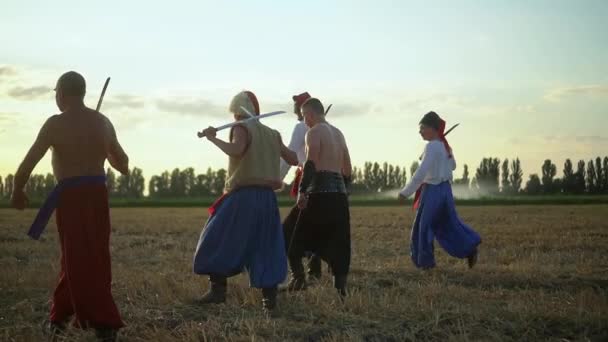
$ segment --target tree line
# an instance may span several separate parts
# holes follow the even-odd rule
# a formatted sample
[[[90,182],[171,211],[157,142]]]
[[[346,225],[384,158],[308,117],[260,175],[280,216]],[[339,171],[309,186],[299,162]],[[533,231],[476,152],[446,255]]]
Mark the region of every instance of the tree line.
[[[608,194],[608,156],[603,158],[598,157],[587,162],[579,160],[575,168],[571,160],[567,159],[564,163],[561,177],[557,177],[557,167],[549,158],[542,164],[540,173],[532,173],[524,185],[523,172],[518,158],[513,159],[483,158],[476,169],[473,178],[469,174],[469,167],[465,163],[462,177],[453,179],[454,186],[464,190],[485,195],[550,194]],[[142,169],[136,167],[131,169],[129,175],[117,175],[111,168],[106,171],[108,193],[113,198],[143,198],[147,187],[149,198],[170,198],[216,196],[222,193],[228,172],[224,169],[215,170],[208,168],[205,173],[196,173],[194,168],[178,169],[151,176],[147,184]],[[386,163],[366,162],[362,167],[353,167],[351,193],[374,193],[402,188],[410,177],[414,174],[419,166],[419,162],[414,162],[408,167]],[[46,197],[56,185],[56,181],[52,174],[33,174],[26,185],[25,190],[30,198],[40,199]],[[4,178],[0,176],[0,198],[9,198],[13,188],[14,176],[10,174]],[[286,194],[291,186],[287,184],[281,192]]]

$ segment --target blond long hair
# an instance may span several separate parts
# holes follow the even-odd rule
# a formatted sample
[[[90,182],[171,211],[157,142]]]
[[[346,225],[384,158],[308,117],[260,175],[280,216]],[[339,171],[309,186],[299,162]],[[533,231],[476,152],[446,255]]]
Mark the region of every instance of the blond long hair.
[[[233,97],[229,107],[229,111],[234,114],[238,117],[243,118],[247,118],[250,116],[240,107],[243,107],[252,114],[256,115],[260,115],[259,104],[256,97],[252,92],[248,91],[241,91]]]

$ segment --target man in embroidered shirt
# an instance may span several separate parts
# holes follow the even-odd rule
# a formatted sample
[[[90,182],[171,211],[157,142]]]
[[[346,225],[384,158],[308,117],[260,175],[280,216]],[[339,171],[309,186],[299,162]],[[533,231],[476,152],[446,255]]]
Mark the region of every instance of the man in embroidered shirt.
[[[298,121],[294,128],[288,148],[296,153],[298,158],[298,165],[290,193],[292,197],[296,198],[297,196],[302,173],[302,167],[306,159],[305,142],[305,138],[308,128],[301,113],[301,107],[303,103],[311,97],[307,91],[298,95],[294,95],[292,98],[294,102],[294,113],[296,114]],[[310,256],[308,264],[308,273],[309,279],[314,278],[319,279],[321,276],[321,261],[319,257],[314,254]],[[296,204],[292,208],[283,222],[283,228],[285,232],[290,232],[294,229],[300,210]],[[292,291],[303,290],[305,284],[292,282],[288,285],[287,290]],[[281,159],[281,178],[284,179],[291,166]]]
[[[466,258],[471,269],[477,261],[477,246],[482,242],[479,234],[461,221],[456,212],[451,188],[452,172],[457,168],[453,152],[444,135],[445,123],[435,112],[428,112],[420,122],[420,133],[423,139],[427,141],[421,164],[410,181],[402,190],[399,195],[400,202],[415,193],[414,206],[417,210],[411,234],[411,254],[412,260],[417,267],[423,269],[429,269],[435,266],[433,243],[435,237],[443,249],[456,258]]]

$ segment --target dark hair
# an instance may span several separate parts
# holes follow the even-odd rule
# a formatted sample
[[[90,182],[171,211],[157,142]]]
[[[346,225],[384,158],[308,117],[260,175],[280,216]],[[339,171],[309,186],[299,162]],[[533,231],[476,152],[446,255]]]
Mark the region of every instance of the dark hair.
[[[302,109],[307,108],[312,110],[315,114],[320,115],[324,115],[325,111],[324,112],[324,107],[320,100],[316,98],[309,98],[303,103],[301,107]]]
[[[62,94],[69,96],[74,96],[84,98],[86,91],[86,83],[84,77],[80,74],[74,71],[70,71],[63,74],[58,80],[57,85],[61,90]]]
[[[431,127],[439,131],[441,119],[438,114],[433,111],[431,111],[426,114],[423,117],[419,123],[420,124]]]

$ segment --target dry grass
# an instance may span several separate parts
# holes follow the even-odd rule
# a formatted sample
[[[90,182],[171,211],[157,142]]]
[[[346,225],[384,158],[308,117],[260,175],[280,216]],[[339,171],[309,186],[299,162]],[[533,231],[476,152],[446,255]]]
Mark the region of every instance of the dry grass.
[[[191,259],[206,213],[205,209],[116,209],[112,211],[113,231],[112,244],[115,298],[128,326],[121,331],[121,341],[196,341],[219,340],[244,341],[288,340],[311,341],[405,341],[409,340],[474,341],[507,340],[608,341],[608,205],[596,206],[468,207],[459,209],[463,219],[481,232],[483,240],[479,263],[475,269],[467,270],[464,261],[450,258],[437,247],[438,267],[430,272],[416,271],[409,259],[408,234],[413,212],[402,208],[356,208],[352,210],[353,260],[350,284],[352,295],[343,306],[337,298],[326,274],[321,284],[297,295],[280,294],[277,319],[268,320],[260,311],[260,292],[247,288],[247,278],[243,275],[230,279],[228,304],[205,307],[192,304],[207,288],[206,280],[191,273]],[[40,326],[47,316],[49,297],[57,279],[58,267],[57,236],[54,223],[50,225],[43,242],[30,241],[25,234],[35,212],[0,211],[0,341],[39,341],[44,339]],[[72,330],[69,340],[82,341],[94,340],[91,332]]]

